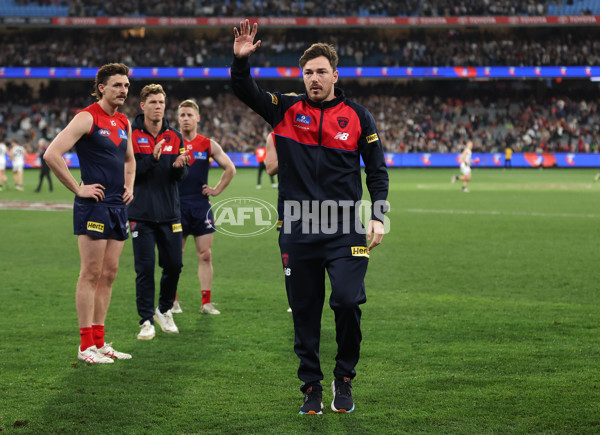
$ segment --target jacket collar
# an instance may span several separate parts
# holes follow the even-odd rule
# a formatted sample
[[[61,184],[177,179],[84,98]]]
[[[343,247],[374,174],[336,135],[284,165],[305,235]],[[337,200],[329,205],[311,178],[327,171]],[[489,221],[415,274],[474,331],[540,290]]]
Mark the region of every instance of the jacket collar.
[[[334,92],[335,98],[331,100],[321,103],[315,102],[309,99],[306,93],[305,98],[308,104],[313,107],[321,109],[325,109],[333,107],[339,104],[345,100],[345,95],[342,89],[338,88],[334,88]]]

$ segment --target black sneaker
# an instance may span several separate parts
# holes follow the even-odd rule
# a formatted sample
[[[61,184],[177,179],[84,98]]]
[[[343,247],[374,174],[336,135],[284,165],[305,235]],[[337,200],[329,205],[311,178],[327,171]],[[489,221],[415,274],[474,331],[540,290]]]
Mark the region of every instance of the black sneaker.
[[[354,405],[352,391],[351,378],[346,377],[341,380],[335,379],[332,384],[333,398],[331,409],[335,412],[351,413],[354,409]]]
[[[322,402],[322,391],[314,391],[311,385],[305,392],[304,402],[299,412],[301,414],[322,414],[323,405]]]

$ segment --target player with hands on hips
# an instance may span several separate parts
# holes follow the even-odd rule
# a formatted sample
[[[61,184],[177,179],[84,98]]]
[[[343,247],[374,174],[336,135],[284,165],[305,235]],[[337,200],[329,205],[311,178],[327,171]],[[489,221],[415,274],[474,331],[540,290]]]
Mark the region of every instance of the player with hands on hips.
[[[73,210],[74,232],[78,237],[81,266],[76,292],[76,306],[79,324],[81,342],[78,352],[78,359],[90,363],[111,363],[116,359],[130,359],[131,355],[114,350],[111,343],[105,343],[105,322],[124,242],[128,238],[127,223],[127,206],[133,199],[133,189],[136,167],[131,138],[131,125],[125,116],[117,111],[124,104],[129,90],[129,69],[125,64],[114,63],[102,66],[97,72],[93,94],[98,101],[80,111],[50,144],[43,157],[62,184],[76,195]],[[82,182],[76,182],[62,156],[75,145],[80,164]]]

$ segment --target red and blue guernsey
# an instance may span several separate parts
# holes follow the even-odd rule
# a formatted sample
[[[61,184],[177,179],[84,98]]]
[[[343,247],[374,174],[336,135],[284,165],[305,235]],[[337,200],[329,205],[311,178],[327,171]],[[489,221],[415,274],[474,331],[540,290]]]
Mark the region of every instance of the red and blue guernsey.
[[[179,185],[179,192],[182,207],[187,208],[198,207],[199,202],[209,200],[202,193],[202,186],[208,183],[208,173],[210,165],[211,148],[210,143],[210,139],[198,134],[191,142],[184,139],[184,145],[190,157],[188,176]]]
[[[76,142],[75,146],[81,170],[81,177],[84,184],[91,184],[98,183],[105,187],[105,198],[96,204],[114,207],[125,207],[122,197],[125,183],[124,165],[127,147],[129,124],[126,116],[118,112],[111,116],[103,110],[97,102],[81,110],[91,114],[93,118],[93,124],[88,134],[84,136]],[[95,199],[75,197],[75,201],[83,204],[96,203]]]

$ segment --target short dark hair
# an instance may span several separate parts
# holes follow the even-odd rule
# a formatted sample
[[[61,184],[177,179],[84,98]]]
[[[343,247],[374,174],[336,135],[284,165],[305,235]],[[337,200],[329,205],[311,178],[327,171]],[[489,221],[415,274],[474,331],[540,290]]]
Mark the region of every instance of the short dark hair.
[[[338,62],[338,56],[334,46],[332,44],[322,43],[314,43],[307,49],[301,57],[299,61],[300,68],[303,69],[307,62],[318,57],[323,56],[327,58],[334,71],[336,71],[337,66]]]
[[[144,87],[140,93],[140,100],[141,102],[145,102],[149,96],[149,95],[153,95],[160,94],[164,95],[166,100],[166,94],[163,88],[160,84],[151,84],[144,86]]]
[[[129,67],[124,64],[120,63],[111,63],[102,66],[98,71],[95,78],[94,87],[92,94],[98,101],[102,99],[102,95],[99,90],[99,84],[103,84],[105,85],[110,77],[116,75],[122,75],[129,76]]]

